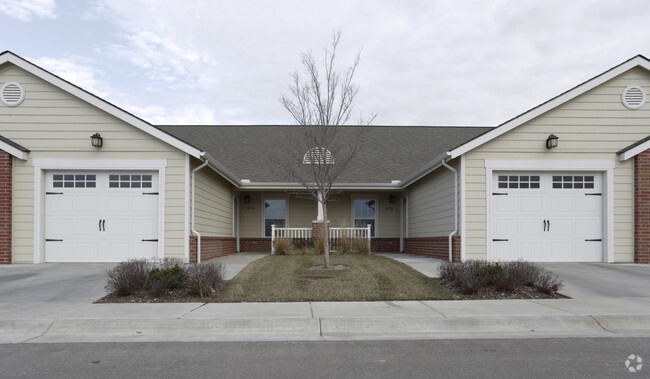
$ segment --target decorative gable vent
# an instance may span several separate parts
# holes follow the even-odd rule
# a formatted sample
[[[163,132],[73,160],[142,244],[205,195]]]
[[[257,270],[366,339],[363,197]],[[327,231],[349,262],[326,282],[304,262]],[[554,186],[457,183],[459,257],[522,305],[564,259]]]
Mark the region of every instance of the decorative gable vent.
[[[622,98],[622,103],[629,109],[638,109],[642,107],[645,103],[646,99],[646,95],[644,90],[639,86],[627,86],[623,91],[621,96]]]
[[[2,86],[0,99],[5,106],[15,107],[21,104],[24,99],[25,93],[24,89],[19,83],[13,82],[8,82]]]
[[[334,164],[334,160],[333,156],[330,151],[325,148],[321,147],[314,147],[305,154],[303,158],[303,164]]]

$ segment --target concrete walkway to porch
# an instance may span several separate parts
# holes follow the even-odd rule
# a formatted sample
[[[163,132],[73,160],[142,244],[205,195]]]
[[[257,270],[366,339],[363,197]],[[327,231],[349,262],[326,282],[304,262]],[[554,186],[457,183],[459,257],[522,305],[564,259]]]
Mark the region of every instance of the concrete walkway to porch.
[[[263,253],[238,253],[229,255],[215,258],[210,260],[212,262],[216,262],[223,263],[226,268],[226,273],[225,280],[229,280],[233,278],[245,267],[252,262],[265,256],[269,254]]]
[[[427,276],[433,278],[440,278],[439,268],[444,261],[436,258],[402,253],[376,253],[376,255],[387,257],[409,266]]]

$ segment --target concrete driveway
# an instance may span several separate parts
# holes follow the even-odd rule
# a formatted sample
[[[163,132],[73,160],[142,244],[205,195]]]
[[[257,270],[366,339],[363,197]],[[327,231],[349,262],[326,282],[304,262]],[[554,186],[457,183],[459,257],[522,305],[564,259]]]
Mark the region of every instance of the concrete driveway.
[[[650,297],[650,265],[634,264],[579,263],[542,263],[543,266],[559,276],[563,283],[560,293],[575,299],[598,298],[643,297]]]
[[[106,271],[109,267],[114,267],[115,263],[49,263],[47,264],[20,264],[0,265],[0,303],[9,303],[13,304],[22,303],[90,303],[106,295],[105,287],[107,278]]]

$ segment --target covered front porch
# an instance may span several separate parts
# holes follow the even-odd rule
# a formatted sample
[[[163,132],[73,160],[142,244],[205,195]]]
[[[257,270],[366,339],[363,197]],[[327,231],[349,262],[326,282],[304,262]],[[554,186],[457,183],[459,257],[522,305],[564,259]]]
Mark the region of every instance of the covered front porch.
[[[307,197],[307,193],[279,191],[241,191],[236,194],[235,234],[237,241],[237,250],[241,252],[271,252],[274,237],[300,238],[309,239],[319,238],[322,234],[323,222],[322,212],[317,201]],[[369,239],[371,252],[402,252],[403,248],[405,218],[402,193],[397,191],[341,191],[333,196],[332,200],[327,205],[327,210],[331,239],[356,238]]]

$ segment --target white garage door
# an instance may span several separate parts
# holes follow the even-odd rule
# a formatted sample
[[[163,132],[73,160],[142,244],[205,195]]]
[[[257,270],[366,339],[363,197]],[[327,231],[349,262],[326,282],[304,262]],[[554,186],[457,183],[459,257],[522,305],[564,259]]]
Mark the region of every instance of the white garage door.
[[[46,262],[117,262],[133,258],[153,258],[157,256],[158,248],[158,174],[154,172],[48,172],[46,176],[46,207],[45,244]]]
[[[562,172],[535,173],[527,172],[494,172],[493,179],[491,201],[491,260],[515,260],[519,259],[544,262],[603,262],[603,250],[602,233],[603,224],[602,203],[602,175],[598,173]]]

